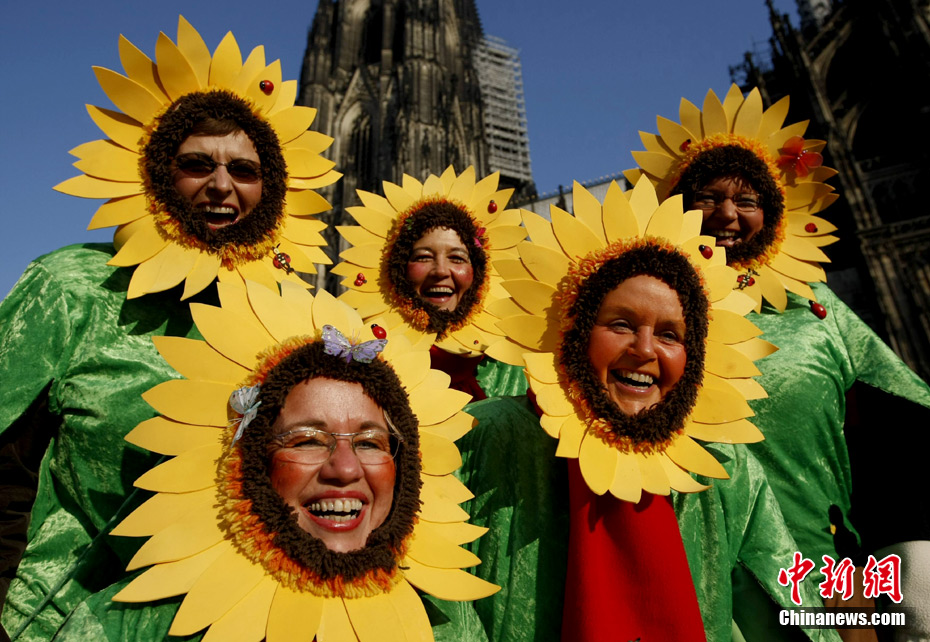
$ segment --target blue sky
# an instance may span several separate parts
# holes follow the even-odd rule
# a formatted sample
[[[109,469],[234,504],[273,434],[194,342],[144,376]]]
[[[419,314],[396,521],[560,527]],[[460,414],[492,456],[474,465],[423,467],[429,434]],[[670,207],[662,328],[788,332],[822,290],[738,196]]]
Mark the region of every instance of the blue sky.
[[[521,51],[533,172],[539,190],[546,193],[575,180],[591,180],[632,166],[631,150],[641,149],[637,130],[655,131],[656,114],[676,119],[681,96],[699,104],[710,87],[723,96],[729,85],[728,67],[740,62],[746,49],[766,49],[771,32],[764,0],[654,0],[634,3],[627,0],[579,0],[573,3],[553,0],[476,0],[486,34],[497,35]],[[0,193],[5,245],[0,260],[0,295],[7,293],[31,259],[66,244],[112,239],[112,230],[86,231],[86,226],[100,202],[54,193],[52,186],[77,174],[67,150],[102,136],[85,111],[85,103],[110,107],[90,68],[97,65],[120,71],[117,42],[121,33],[151,57],[159,30],[175,39],[178,15],[183,13],[213,49],[227,31],[233,31],[243,51],[264,43],[267,59],[281,58],[285,78],[297,78],[317,1],[280,0],[272,2],[229,0],[219,3],[167,1],[147,4],[128,0],[97,0],[85,2],[6,2],[0,30],[0,111]],[[793,0],[775,0],[776,9],[796,14]]]

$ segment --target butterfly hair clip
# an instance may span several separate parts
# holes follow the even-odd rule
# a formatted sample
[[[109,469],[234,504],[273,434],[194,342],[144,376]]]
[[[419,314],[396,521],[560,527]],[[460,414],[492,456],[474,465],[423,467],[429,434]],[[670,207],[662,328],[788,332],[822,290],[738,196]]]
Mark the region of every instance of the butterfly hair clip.
[[[327,324],[322,327],[322,337],[325,353],[333,356],[344,357],[347,364],[353,360],[363,363],[370,363],[383,351],[387,343],[387,338],[375,339],[359,343],[353,343],[335,327]]]
[[[240,418],[232,420],[231,424],[238,422],[238,426],[231,443],[235,444],[241,438],[246,428],[249,424],[257,415],[257,410],[261,403],[258,399],[261,385],[257,384],[252,386],[239,388],[231,393],[229,401],[230,407],[236,412],[242,415]]]

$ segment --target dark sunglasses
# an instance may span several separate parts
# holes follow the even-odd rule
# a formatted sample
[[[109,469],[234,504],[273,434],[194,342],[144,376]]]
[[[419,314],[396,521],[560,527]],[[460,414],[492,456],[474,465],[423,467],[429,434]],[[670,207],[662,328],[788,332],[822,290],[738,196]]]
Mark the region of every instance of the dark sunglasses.
[[[260,165],[247,159],[234,159],[225,163],[216,161],[208,155],[194,152],[179,155],[175,159],[175,165],[178,170],[193,178],[205,178],[213,174],[218,166],[224,166],[232,180],[241,183],[252,183],[259,182],[262,177]]]

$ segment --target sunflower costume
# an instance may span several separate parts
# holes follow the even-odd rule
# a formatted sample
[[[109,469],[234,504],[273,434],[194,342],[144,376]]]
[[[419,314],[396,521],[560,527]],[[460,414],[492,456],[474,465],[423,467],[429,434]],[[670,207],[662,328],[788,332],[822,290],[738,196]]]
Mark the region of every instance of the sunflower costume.
[[[283,639],[351,640],[432,639],[428,618],[414,587],[447,600],[472,600],[494,593],[498,588],[458,569],[479,563],[475,557],[458,546],[483,534],[483,529],[466,524],[467,515],[456,505],[471,495],[451,474],[461,461],[453,440],[469,430],[473,420],[461,411],[468,395],[448,388],[448,377],[430,369],[426,345],[416,348],[400,335],[378,340],[355,312],[323,292],[314,298],[297,285],[285,284],[280,298],[251,282],[246,295],[221,283],[222,308],[193,304],[193,314],[207,342],[166,337],[157,341],[162,356],[189,378],[157,385],[144,396],[163,416],[141,423],[126,439],[163,454],[176,456],[138,478],[137,486],[159,492],[116,527],[114,536],[151,536],[130,563],[130,569],[152,568],[107,590],[115,604],[97,600],[95,615],[67,624],[76,631],[102,625],[110,635],[143,626],[131,639],[161,639],[165,634],[188,635],[207,629],[204,639],[240,640]],[[268,447],[273,425],[290,389],[309,376],[359,383],[401,435],[392,512],[369,536],[364,549],[338,554],[299,527],[293,511],[275,491],[269,478]],[[236,394],[259,386],[248,407],[230,408]],[[168,611],[160,606],[117,604],[147,603],[186,594],[183,600],[173,599]]]
[[[384,181],[385,197],[359,190],[362,206],[347,209],[359,225],[338,227],[339,232],[352,246],[341,254],[343,260],[332,271],[344,278],[341,284],[350,289],[341,298],[357,309],[367,321],[379,323],[390,332],[403,332],[412,338],[429,336],[435,339],[434,366],[453,375],[453,386],[466,391],[480,399],[486,395],[521,394],[527,389],[522,374],[489,360],[478,365],[477,382],[474,372],[486,349],[505,340],[496,325],[498,318],[490,311],[508,295],[500,286],[501,276],[493,265],[496,260],[515,256],[515,246],[526,237],[526,230],[520,226],[520,211],[506,208],[513,189],[498,190],[499,175],[495,173],[477,181],[473,166],[458,175],[451,166],[439,176],[431,175],[423,182],[405,174],[401,185]],[[450,228],[457,233],[467,249],[474,272],[474,283],[463,295],[455,310],[442,310],[420,298],[406,277],[406,266],[413,245],[423,234],[436,227]]]
[[[922,439],[930,418],[930,389],[822,282],[824,276],[817,263],[826,260],[816,248],[835,242],[834,226],[816,214],[838,197],[821,185],[834,171],[818,166],[822,141],[799,141],[807,122],[782,127],[788,108],[787,96],[764,111],[757,89],[744,97],[734,85],[722,103],[709,91],[702,110],[682,99],[679,124],[658,117],[659,135],[641,134],[648,151],[633,152],[642,172],[658,185],[658,192],[689,193],[702,184],[680,185],[684,164],[714,166],[701,157],[719,153],[721,146],[733,145],[752,152],[758,160],[734,160],[715,175],[704,171],[704,181],[725,175],[754,176],[762,164],[784,194],[784,209],[764,222],[779,221],[775,242],[757,256],[732,263],[744,277],[734,285],[756,299],[756,311],[748,317],[779,350],[758,363],[762,376],[758,380],[771,395],[749,401],[766,440],[747,446],[763,467],[799,550],[808,559],[849,557],[863,567],[865,554],[899,542],[930,539],[930,514],[913,508],[902,489],[923,484],[917,476],[923,460],[892,445]],[[891,417],[910,417],[914,421],[896,423],[894,439],[873,439],[875,426],[885,425]],[[896,461],[893,473],[873,461]],[[762,209],[768,218],[773,205]],[[853,470],[857,493],[853,497]],[[749,182],[758,190],[758,179]]]
[[[613,183],[602,204],[577,183],[574,187],[575,216],[553,207],[550,222],[534,214],[522,213],[531,239],[518,245],[519,259],[497,262],[510,298],[499,325],[509,340],[488,353],[511,363],[525,363],[544,431],[559,442],[543,434],[529,409],[513,400],[490,400],[469,406],[480,425],[460,443],[465,461],[463,477],[476,496],[469,508],[490,531],[474,548],[486,563],[475,571],[487,580],[493,567],[515,575],[499,594],[476,606],[483,620],[499,630],[515,629],[512,602],[534,594],[538,605],[533,624],[562,630],[563,639],[600,639],[607,631],[617,639],[729,640],[737,605],[731,597],[733,572],[745,572],[771,613],[790,604],[790,595],[776,583],[778,565],[789,563],[796,545],[788,534],[758,463],[742,448],[730,444],[762,439],[752,423],[747,399],[766,396],[754,380],[753,360],[773,349],[743,316],[755,305],[749,296],[730,287],[735,273],[711,238],[700,236],[700,211],[682,212],[680,198],[659,204],[650,181],[642,180],[628,194]],[[591,377],[586,351],[594,315],[603,297],[617,284],[636,274],[654,275],[678,293],[686,321],[686,366],[680,382],[656,407],[631,417],[618,413]],[[514,569],[531,567],[538,552],[540,576],[524,581]],[[486,476],[498,468],[506,470],[507,481],[494,485]],[[811,639],[836,639],[827,633],[808,631]],[[815,587],[805,599],[818,600]]]
[[[156,49],[157,65],[123,39],[120,48],[127,76],[97,69],[104,90],[125,113],[92,107],[89,112],[111,140],[92,142],[77,149],[83,175],[66,182],[61,188],[90,198],[111,197],[98,211],[91,226],[119,225],[114,245],[90,244],[62,248],[33,262],[0,306],[0,369],[4,383],[0,392],[0,446],[4,467],[21,472],[21,486],[4,494],[4,518],[19,519],[18,534],[0,537],[3,578],[12,578],[3,611],[3,627],[18,640],[48,640],[85,597],[119,579],[136,546],[132,541],[107,537],[108,530],[142,499],[131,487],[135,478],[158,458],[123,441],[126,431],[153,414],[140,395],[157,384],[179,376],[156,352],[150,337],[165,335],[199,338],[183,296],[204,302],[216,301],[215,288],[205,288],[215,278],[244,286],[243,275],[277,289],[279,280],[293,281],[294,275],[275,267],[273,247],[252,262],[234,253],[234,242],[227,243],[229,270],[219,252],[198,250],[181,237],[159,229],[155,220],[164,215],[152,183],[143,180],[143,145],[154,137],[171,103],[202,94],[207,101],[238,106],[256,104],[248,113],[249,126],[279,140],[278,163],[268,176],[283,208],[274,217],[280,223],[273,239],[294,270],[308,270],[318,251],[320,223],[307,216],[328,206],[312,189],[332,182],[338,176],[318,154],[331,140],[313,132],[299,133],[311,122],[314,110],[292,107],[295,82],[281,82],[279,64],[265,65],[261,47],[242,62],[231,34],[211,57],[196,32],[181,18],[177,46],[162,34]],[[268,78],[268,95],[250,83]],[[248,244],[256,253],[263,242]],[[188,100],[186,109],[202,108]],[[170,137],[179,135],[172,124]]]

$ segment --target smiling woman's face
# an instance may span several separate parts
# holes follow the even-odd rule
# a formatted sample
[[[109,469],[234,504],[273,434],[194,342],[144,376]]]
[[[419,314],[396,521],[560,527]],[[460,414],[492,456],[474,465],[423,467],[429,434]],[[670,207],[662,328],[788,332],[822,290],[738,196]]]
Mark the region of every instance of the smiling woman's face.
[[[652,276],[638,275],[625,280],[606,295],[600,305],[588,346],[588,356],[595,374],[610,398],[624,414],[634,415],[659,403],[678,382],[684,373],[686,363],[684,314],[677,293],[662,281]]]
[[[260,159],[252,142],[244,132],[240,130],[226,135],[190,135],[180,145],[175,156],[173,179],[175,187],[182,197],[188,200],[196,215],[204,217],[210,229],[215,230],[234,225],[249,215],[258,204],[262,195]],[[245,171],[249,166],[258,169],[258,180],[252,180]],[[213,171],[207,171],[212,164],[216,164]]]
[[[448,228],[435,228],[430,230],[414,243],[407,265],[407,278],[421,298],[444,310],[455,310],[464,295],[472,285],[474,278],[474,272],[469,253],[456,231]]]
[[[323,542],[330,551],[347,552],[363,548],[370,533],[385,521],[392,508],[395,477],[395,464],[393,459],[377,464],[362,464],[349,438],[339,437],[332,455],[323,463],[307,463],[298,443],[296,447],[273,447],[271,453],[271,483],[276,492],[296,511],[299,527]],[[366,394],[360,384],[315,377],[301,382],[292,388],[273,427],[276,436],[305,428],[334,433],[355,433],[372,430],[390,433],[382,409]],[[356,450],[374,445],[356,441]]]

